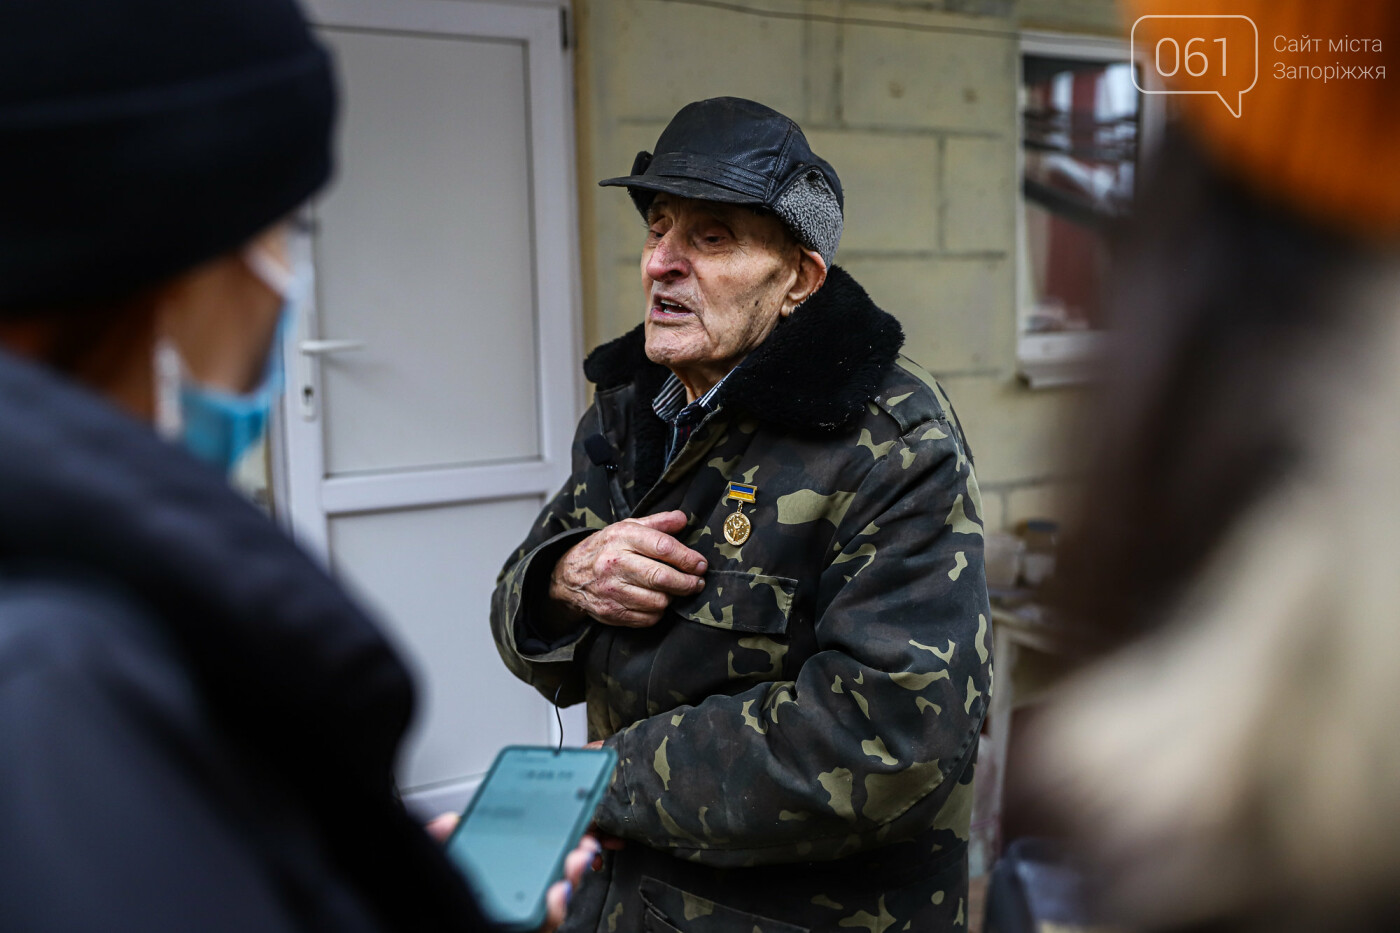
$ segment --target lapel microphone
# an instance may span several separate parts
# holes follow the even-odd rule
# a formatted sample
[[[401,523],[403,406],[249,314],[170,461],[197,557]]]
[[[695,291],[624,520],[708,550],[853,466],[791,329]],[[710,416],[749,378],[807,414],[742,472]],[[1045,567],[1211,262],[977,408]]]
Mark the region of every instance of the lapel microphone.
[[[593,464],[603,467],[609,473],[615,473],[618,469],[617,457],[618,453],[616,449],[608,439],[602,433],[596,433],[585,438],[584,443],[585,452]]]

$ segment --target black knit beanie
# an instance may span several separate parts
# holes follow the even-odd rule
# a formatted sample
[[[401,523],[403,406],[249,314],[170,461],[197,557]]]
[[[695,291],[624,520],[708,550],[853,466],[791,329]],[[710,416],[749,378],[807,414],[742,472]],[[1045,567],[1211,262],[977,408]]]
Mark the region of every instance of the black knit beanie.
[[[0,4],[0,315],[119,298],[237,247],[297,207],[329,179],[335,95],[328,53],[314,40],[294,0],[3,0]]]

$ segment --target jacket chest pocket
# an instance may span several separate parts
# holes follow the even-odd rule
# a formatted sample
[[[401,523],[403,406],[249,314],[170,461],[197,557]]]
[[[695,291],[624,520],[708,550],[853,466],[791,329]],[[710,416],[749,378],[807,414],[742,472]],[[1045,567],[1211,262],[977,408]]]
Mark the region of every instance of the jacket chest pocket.
[[[666,645],[653,670],[648,686],[648,696],[660,710],[680,703],[697,703],[712,694],[734,694],[755,684],[784,680],[790,654],[787,633],[797,581],[793,579],[738,571],[708,571],[703,591],[672,603],[673,618],[666,638]]]
[[[675,600],[671,605],[672,611],[687,621],[738,633],[770,635],[782,635],[786,633],[798,581],[790,578],[737,571],[711,570],[705,576],[705,588],[696,594]]]

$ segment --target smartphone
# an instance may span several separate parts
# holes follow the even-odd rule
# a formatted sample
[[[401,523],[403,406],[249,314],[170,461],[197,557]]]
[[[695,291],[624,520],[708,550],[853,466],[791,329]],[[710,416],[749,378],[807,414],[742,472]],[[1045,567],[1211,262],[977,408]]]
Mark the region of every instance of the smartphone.
[[[468,880],[489,917],[510,931],[535,931],[547,918],[545,897],[549,887],[562,876],[564,859],[585,832],[616,767],[617,755],[611,748],[583,749],[509,745],[500,752],[446,844],[446,854]]]

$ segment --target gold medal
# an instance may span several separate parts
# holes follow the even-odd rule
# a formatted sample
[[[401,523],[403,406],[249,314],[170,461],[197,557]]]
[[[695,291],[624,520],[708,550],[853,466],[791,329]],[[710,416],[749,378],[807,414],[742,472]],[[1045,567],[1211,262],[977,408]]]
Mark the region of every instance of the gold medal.
[[[732,545],[740,546],[747,540],[751,532],[751,523],[748,517],[742,513],[740,505],[736,510],[725,519],[723,527],[725,540]]]
[[[726,517],[723,526],[725,541],[734,546],[740,546],[748,540],[752,530],[750,518],[741,511],[744,503],[755,503],[757,491],[756,485],[730,481],[723,501],[733,499],[737,502],[735,512]]]

